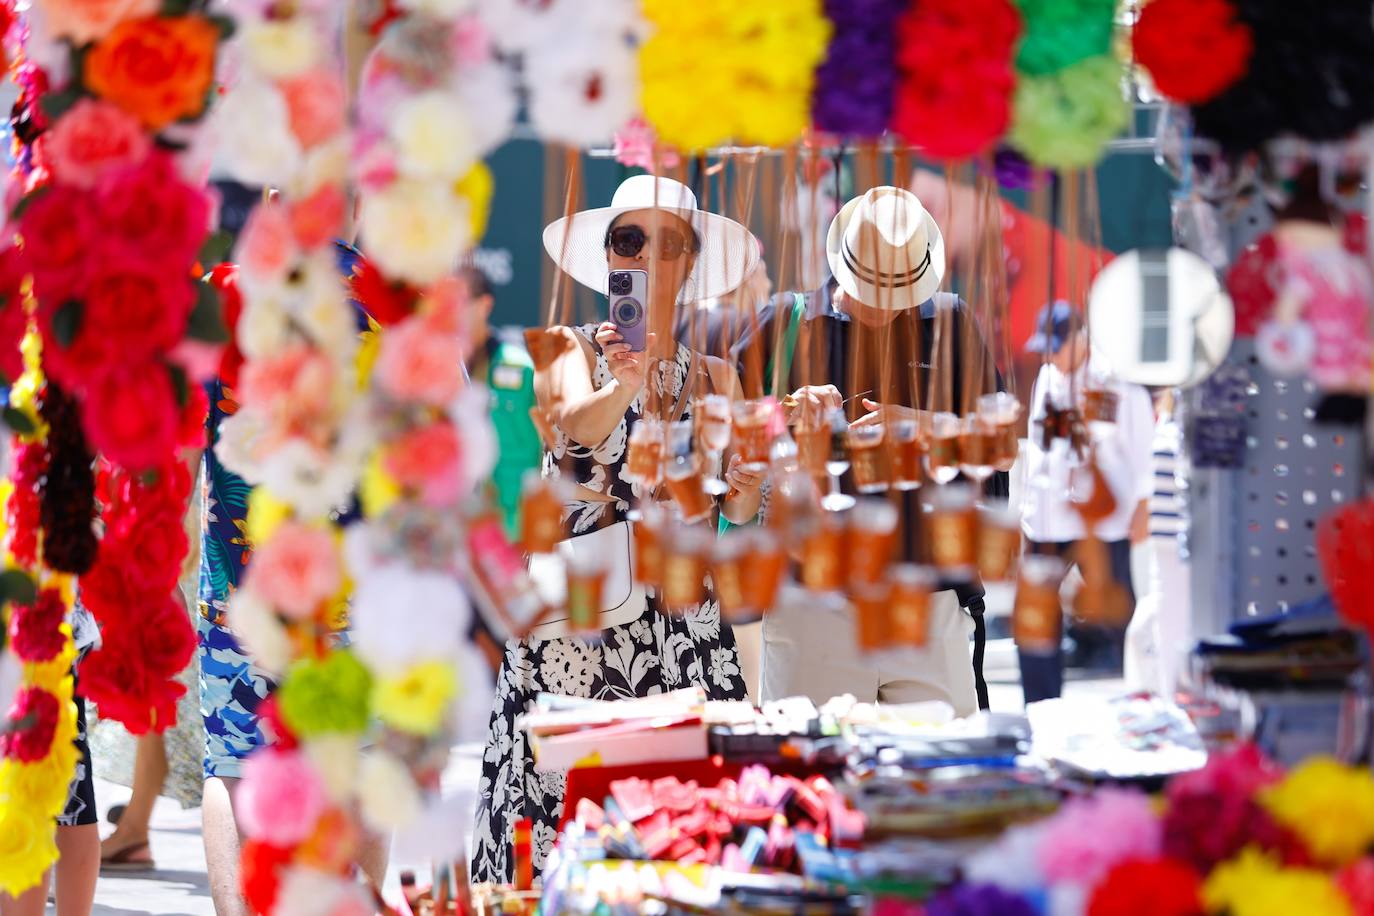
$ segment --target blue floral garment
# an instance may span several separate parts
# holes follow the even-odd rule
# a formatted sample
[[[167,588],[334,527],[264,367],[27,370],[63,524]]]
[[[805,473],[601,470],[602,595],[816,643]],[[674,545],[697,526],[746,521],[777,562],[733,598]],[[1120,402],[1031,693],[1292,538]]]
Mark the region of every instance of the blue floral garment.
[[[204,504],[199,595],[201,613],[197,622],[199,651],[201,712],[206,736],[204,776],[240,778],[244,759],[268,741],[259,726],[257,707],[273,687],[267,674],[254,666],[226,626],[223,618],[229,601],[239,585],[252,553],[246,523],[249,484],[221,464],[214,452],[221,421],[237,409],[232,394],[218,379],[207,386],[210,406],[207,423],[207,447],[203,461]]]

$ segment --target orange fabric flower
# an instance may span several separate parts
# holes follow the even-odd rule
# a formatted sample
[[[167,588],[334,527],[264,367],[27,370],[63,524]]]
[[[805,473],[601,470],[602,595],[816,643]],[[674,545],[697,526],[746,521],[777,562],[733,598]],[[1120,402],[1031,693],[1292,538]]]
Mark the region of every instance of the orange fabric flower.
[[[85,83],[91,91],[135,115],[149,130],[158,131],[182,118],[198,116],[203,112],[214,76],[215,51],[220,32],[214,24],[201,16],[157,17],[124,21],[92,48],[85,61]]]

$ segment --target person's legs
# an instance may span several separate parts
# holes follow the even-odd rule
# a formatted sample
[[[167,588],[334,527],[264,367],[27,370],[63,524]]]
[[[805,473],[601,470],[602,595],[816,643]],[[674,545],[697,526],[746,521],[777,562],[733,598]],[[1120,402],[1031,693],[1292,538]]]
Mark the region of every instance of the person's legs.
[[[1056,640],[1052,651],[1048,653],[1029,653],[1018,647],[1017,651],[1025,704],[1058,697],[1062,694],[1064,662],[1061,640]],[[1027,541],[1027,552],[1031,554],[1066,557],[1073,546],[1073,542],[1059,543],[1031,542]]]
[[[162,734],[150,732],[138,738],[133,778],[132,794],[113,833],[101,843],[101,861],[108,861],[114,856],[126,863],[152,863],[152,856],[147,847],[149,825],[154,805],[161,792],[168,770]]]
[[[57,828],[56,840],[60,857],[55,867],[56,916],[91,916],[100,868],[101,849],[98,824],[86,823],[75,826],[61,826]]]
[[[237,778],[211,777],[205,781],[202,805],[203,837],[211,896],[217,916],[249,916],[239,884],[240,836],[232,806],[232,794],[238,782]]]

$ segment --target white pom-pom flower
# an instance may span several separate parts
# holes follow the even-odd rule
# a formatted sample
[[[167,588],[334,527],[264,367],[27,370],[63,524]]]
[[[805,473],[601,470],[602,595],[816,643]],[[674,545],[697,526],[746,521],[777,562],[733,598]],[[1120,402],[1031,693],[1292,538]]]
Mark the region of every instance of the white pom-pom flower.
[[[610,142],[616,132],[634,117],[637,108],[639,91],[636,52],[621,35],[610,34],[586,41],[571,42],[527,60],[526,73],[530,94],[529,113],[532,125],[543,139],[580,147]]]
[[[286,669],[293,657],[295,649],[284,625],[268,605],[249,588],[241,588],[231,597],[227,613],[229,627],[242,647],[257,666],[268,673],[279,674]]]
[[[361,815],[366,825],[372,830],[383,833],[404,829],[414,823],[423,809],[423,802],[419,789],[404,763],[392,753],[377,748],[365,753],[359,768],[357,793]]]
[[[419,286],[427,286],[453,269],[471,240],[468,204],[447,185],[401,179],[383,189],[364,196],[361,209],[362,247],[382,272]]]
[[[302,149],[291,131],[287,104],[280,92],[269,83],[258,80],[246,80],[229,90],[216,107],[213,118],[213,129],[221,145],[223,165],[232,177],[245,184],[257,186],[283,186],[296,174],[302,161]]]
[[[469,621],[470,608],[466,597],[454,577],[436,571],[419,569],[398,563],[391,563],[368,571],[356,584],[350,616],[353,648],[360,658],[379,673],[398,673],[422,660],[449,657],[458,651]]]
[[[419,93],[405,99],[392,114],[387,129],[388,136],[397,153],[397,167],[403,176],[420,179],[456,180],[466,172],[479,156],[467,109],[461,97],[446,91],[432,90]]]

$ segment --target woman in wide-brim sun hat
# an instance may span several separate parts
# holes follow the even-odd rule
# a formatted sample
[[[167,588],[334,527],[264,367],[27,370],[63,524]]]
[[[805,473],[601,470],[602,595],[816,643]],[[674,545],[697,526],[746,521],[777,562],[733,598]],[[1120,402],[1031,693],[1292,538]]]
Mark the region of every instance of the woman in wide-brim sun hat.
[[[567,480],[573,493],[564,506],[565,538],[586,537],[625,520],[631,507],[655,500],[657,493],[625,473],[630,432],[644,415],[691,420],[696,396],[715,392],[734,400],[743,397],[738,375],[729,363],[695,353],[672,337],[677,304],[727,293],[739,285],[758,263],[760,247],[752,234],[739,223],[700,209],[692,192],[679,182],[645,175],[625,180],[608,207],[587,210],[553,222],[544,232],[544,246],[559,267],[578,283],[604,294],[610,270],[648,271],[648,347],[633,353],[611,322],[548,329],[559,355],[536,366],[536,390],[550,425],[551,444],[544,461],[544,476]],[[509,883],[513,878],[512,827],[525,818],[533,823],[535,873],[539,872],[558,829],[565,787],[561,774],[539,774],[514,722],[540,692],[611,700],[638,697],[696,685],[711,699],[743,699],[747,695],[733,633],[721,620],[718,602],[707,591],[708,599],[684,612],[661,613],[657,595],[645,593],[601,614],[599,640],[594,642],[538,627],[528,639],[507,644],[483,767],[473,845],[472,876],[478,882]],[[723,476],[735,491],[721,502],[721,511],[734,522],[750,519],[758,511],[763,474],[746,473],[727,454]]]

